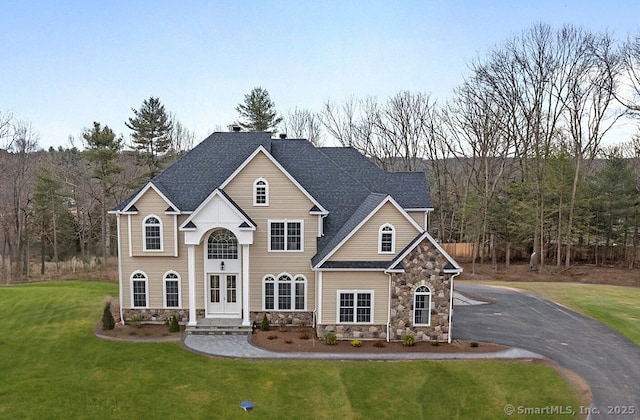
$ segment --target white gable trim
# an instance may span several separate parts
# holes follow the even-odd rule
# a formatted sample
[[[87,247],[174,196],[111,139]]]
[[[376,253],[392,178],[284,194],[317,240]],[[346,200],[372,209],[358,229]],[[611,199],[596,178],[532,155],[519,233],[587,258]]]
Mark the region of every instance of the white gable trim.
[[[403,254],[400,254],[394,258],[394,263],[388,268],[387,272],[401,272],[405,271],[396,268],[397,264],[403,260],[411,251],[426,238],[428,239],[431,244],[435,247],[438,252],[442,254],[449,263],[455,267],[454,269],[446,269],[442,271],[449,274],[456,273],[460,273],[464,270],[457,263],[439,244],[427,231],[424,231],[420,237],[414,243],[414,245],[404,250]]]
[[[239,173],[260,153],[263,153],[286,177],[317,207],[321,210],[321,214],[328,214],[328,211],[310,194],[298,182],[261,144],[240,166],[219,186],[219,189],[224,189],[236,176]]]
[[[172,203],[152,182],[148,182],[139,192],[127,205],[123,210],[119,211],[121,213],[129,213],[127,210],[137,202],[149,189],[153,189],[166,203],[169,206],[177,210],[174,212],[170,212],[170,214],[181,214],[181,213],[177,206]],[[137,212],[132,213],[136,214]]]
[[[182,231],[185,230],[194,230],[191,228],[185,228],[185,226],[195,218],[197,217],[201,210],[207,206],[209,202],[213,200],[215,196],[218,197],[224,201],[242,221],[246,223],[252,227],[248,228],[243,228],[243,230],[248,230],[255,231],[256,229],[254,222],[249,219],[241,212],[238,209],[234,204],[229,201],[225,195],[220,192],[220,189],[216,189],[200,204],[196,210],[192,212],[188,218],[182,223],[179,229]]]
[[[424,232],[424,229],[389,195],[387,195],[384,200],[381,201],[354,229],[324,257],[314,268],[319,268],[334,254],[365,224],[387,203],[391,203],[418,232]]]

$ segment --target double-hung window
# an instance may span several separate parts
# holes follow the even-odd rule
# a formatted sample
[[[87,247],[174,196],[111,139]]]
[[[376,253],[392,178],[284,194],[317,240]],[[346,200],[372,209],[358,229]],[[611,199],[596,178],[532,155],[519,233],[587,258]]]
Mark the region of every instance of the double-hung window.
[[[393,226],[388,223],[381,226],[379,230],[378,247],[378,252],[381,254],[390,254],[395,252],[395,230]]]
[[[419,286],[414,293],[414,325],[419,325],[426,326],[430,325],[431,301],[431,293],[430,289],[426,286]]]
[[[167,272],[164,276],[164,299],[165,307],[169,308],[173,307],[176,308],[180,307],[180,279],[177,273],[173,272]]]
[[[294,221],[280,220],[272,220],[268,222],[268,231],[269,235],[268,242],[268,251],[303,251],[304,232],[303,221],[301,220]]]
[[[278,310],[282,311],[297,310],[305,310],[306,294],[306,277],[302,275],[298,275],[292,276],[287,273],[283,273],[277,276],[271,275],[266,275],[263,279],[264,310]]]
[[[147,298],[148,294],[147,289],[147,276],[142,272],[138,271],[133,273],[131,279],[131,291],[132,307],[147,307],[148,305]]]
[[[362,291],[340,290],[338,292],[338,323],[369,323],[373,322],[373,291]]]
[[[162,251],[162,224],[159,218],[154,216],[148,216],[144,221],[143,227],[144,239],[144,251]]]

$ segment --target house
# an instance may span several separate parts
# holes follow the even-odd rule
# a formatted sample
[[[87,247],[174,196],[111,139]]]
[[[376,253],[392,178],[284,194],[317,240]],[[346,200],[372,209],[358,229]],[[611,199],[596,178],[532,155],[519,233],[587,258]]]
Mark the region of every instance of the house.
[[[249,327],[267,315],[272,325],[314,325],[320,337],[332,331],[340,338],[401,340],[402,335],[411,334],[418,340],[451,340],[453,278],[463,270],[426,231],[432,204],[423,172],[385,172],[353,148],[317,147],[303,139],[274,139],[269,132],[230,132],[213,134],[111,211],[117,216],[121,318],[124,323],[133,319],[158,323],[173,315],[191,327],[222,318]]]

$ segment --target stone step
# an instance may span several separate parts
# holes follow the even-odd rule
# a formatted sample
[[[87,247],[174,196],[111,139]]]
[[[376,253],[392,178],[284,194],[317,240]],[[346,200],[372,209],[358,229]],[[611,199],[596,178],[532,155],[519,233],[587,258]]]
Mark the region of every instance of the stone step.
[[[252,332],[252,326],[230,325],[197,325],[195,326],[187,326],[185,330],[186,334],[207,335],[231,335],[229,334],[247,335]]]

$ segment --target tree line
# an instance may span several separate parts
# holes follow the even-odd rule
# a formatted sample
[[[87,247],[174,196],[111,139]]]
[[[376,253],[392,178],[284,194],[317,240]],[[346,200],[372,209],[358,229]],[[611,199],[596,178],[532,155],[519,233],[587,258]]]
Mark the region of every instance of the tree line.
[[[441,242],[475,242],[474,261],[509,262],[515,257],[526,258],[535,270],[551,265],[567,267],[580,259],[602,264],[613,258],[633,268],[638,250],[640,171],[640,135],[636,135],[605,147],[602,142],[621,121],[636,117],[640,109],[640,35],[616,42],[608,33],[597,33],[571,26],[555,28],[540,23],[512,37],[469,64],[469,73],[447,101],[439,103],[423,92],[401,91],[385,100],[369,97],[326,102],[320,110],[296,109],[280,116],[266,88],[254,88],[236,108],[240,119],[232,123],[243,129],[286,133],[289,138],[307,138],[318,146],[331,142],[358,149],[386,171],[426,171],[435,208],[431,220],[431,232]],[[96,256],[104,263],[114,254],[116,235],[114,221],[107,211],[192,147],[196,136],[167,111],[158,98],[151,97],[125,122],[131,133],[128,145],[107,126],[95,121],[76,141],[82,145],[45,151],[38,150],[37,137],[30,124],[0,113],[0,272],[3,278],[19,280],[30,276],[30,260],[57,262],[75,256],[84,261]],[[610,254],[614,246],[621,252]]]

